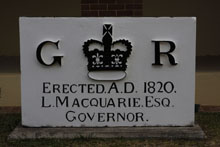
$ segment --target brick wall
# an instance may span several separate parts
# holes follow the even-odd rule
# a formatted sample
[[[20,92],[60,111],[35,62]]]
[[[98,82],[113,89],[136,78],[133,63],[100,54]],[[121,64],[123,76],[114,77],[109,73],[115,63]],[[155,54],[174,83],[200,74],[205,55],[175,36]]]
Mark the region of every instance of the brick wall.
[[[143,12],[143,0],[81,0],[81,16],[86,17],[96,17],[101,16],[99,17],[110,16],[131,16],[135,17],[142,16]]]

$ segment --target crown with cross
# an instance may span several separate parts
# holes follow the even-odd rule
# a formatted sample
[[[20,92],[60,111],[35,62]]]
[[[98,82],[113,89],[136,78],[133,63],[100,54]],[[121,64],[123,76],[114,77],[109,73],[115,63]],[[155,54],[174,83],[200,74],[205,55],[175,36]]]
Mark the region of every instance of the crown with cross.
[[[131,54],[132,48],[131,42],[127,40],[123,39],[118,39],[120,40],[113,41],[112,34],[113,26],[110,24],[104,24],[103,27],[103,34],[102,41],[92,39],[85,41],[83,47],[83,51],[85,55],[88,59],[88,66],[87,64],[88,71],[111,71],[109,70],[118,71],[125,71],[127,67],[126,63],[129,56]]]

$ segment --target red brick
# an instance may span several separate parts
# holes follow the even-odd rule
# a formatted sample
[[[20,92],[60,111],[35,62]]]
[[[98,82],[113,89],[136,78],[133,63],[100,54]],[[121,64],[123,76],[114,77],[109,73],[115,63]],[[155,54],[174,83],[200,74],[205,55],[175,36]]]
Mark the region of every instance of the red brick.
[[[98,16],[98,11],[81,11],[81,16],[86,17],[94,17]]]
[[[109,4],[108,6],[108,10],[120,10],[124,9],[125,6],[122,4]]]
[[[85,4],[94,3],[98,3],[98,0],[81,0],[81,4]]]
[[[21,113],[21,107],[19,106],[4,106],[6,107],[3,106],[1,107],[0,108],[0,113]]]
[[[142,9],[142,4],[127,4],[126,7],[126,9]]]
[[[134,16],[143,16],[142,11],[140,10],[135,11],[133,12],[134,14]]]
[[[117,1],[115,0],[99,0],[99,3],[115,3]]]
[[[99,16],[104,16],[102,17],[107,16],[116,16],[116,11],[99,11]]]
[[[90,8],[88,4],[82,4],[81,6],[81,10],[89,10]]]
[[[105,4],[93,4],[95,5],[91,4],[90,7],[91,10],[107,10],[107,5]]]
[[[208,105],[210,106],[202,105],[200,107],[200,112],[220,112],[220,106],[212,106]]]
[[[123,3],[127,4],[130,3],[134,3],[136,1],[134,0],[117,0],[116,3]]]
[[[128,11],[124,10],[126,11],[117,11],[117,16],[133,16],[133,11]]]
[[[134,0],[135,2],[133,3],[143,3],[143,0]]]

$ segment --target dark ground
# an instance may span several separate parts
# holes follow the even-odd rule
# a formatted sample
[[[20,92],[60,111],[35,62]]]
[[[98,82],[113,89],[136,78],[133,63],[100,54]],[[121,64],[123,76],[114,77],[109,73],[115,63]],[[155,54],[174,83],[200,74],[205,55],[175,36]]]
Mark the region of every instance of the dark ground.
[[[0,114],[0,147],[8,147],[6,146],[21,147],[19,146],[25,147],[42,146],[49,147],[76,146],[91,146],[95,147],[108,146],[116,147],[131,146],[136,146],[140,147],[145,146],[166,146],[164,147],[181,146],[213,146],[215,147],[220,146],[220,113],[214,113],[200,112],[196,114],[196,123],[198,123],[206,134],[207,139],[201,140],[194,140],[174,139],[176,140],[168,139],[127,139],[123,138],[115,139],[94,139],[88,138],[66,139],[51,139],[19,140],[8,140],[7,138],[9,134],[17,125],[21,120],[20,114]]]

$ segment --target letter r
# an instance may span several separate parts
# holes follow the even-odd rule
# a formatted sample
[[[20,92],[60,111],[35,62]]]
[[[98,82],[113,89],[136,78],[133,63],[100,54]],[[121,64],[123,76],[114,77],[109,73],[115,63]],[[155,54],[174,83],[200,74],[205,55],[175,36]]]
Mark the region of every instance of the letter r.
[[[162,54],[167,55],[168,58],[171,65],[177,65],[176,61],[175,63],[175,59],[174,57],[171,53],[175,50],[176,46],[174,42],[170,41],[153,41],[155,40],[151,41],[155,43],[155,63],[151,64],[154,65],[163,65],[160,60],[160,55]],[[161,52],[160,49],[160,44],[163,42],[167,43],[171,46],[170,47],[169,51],[165,52]]]

